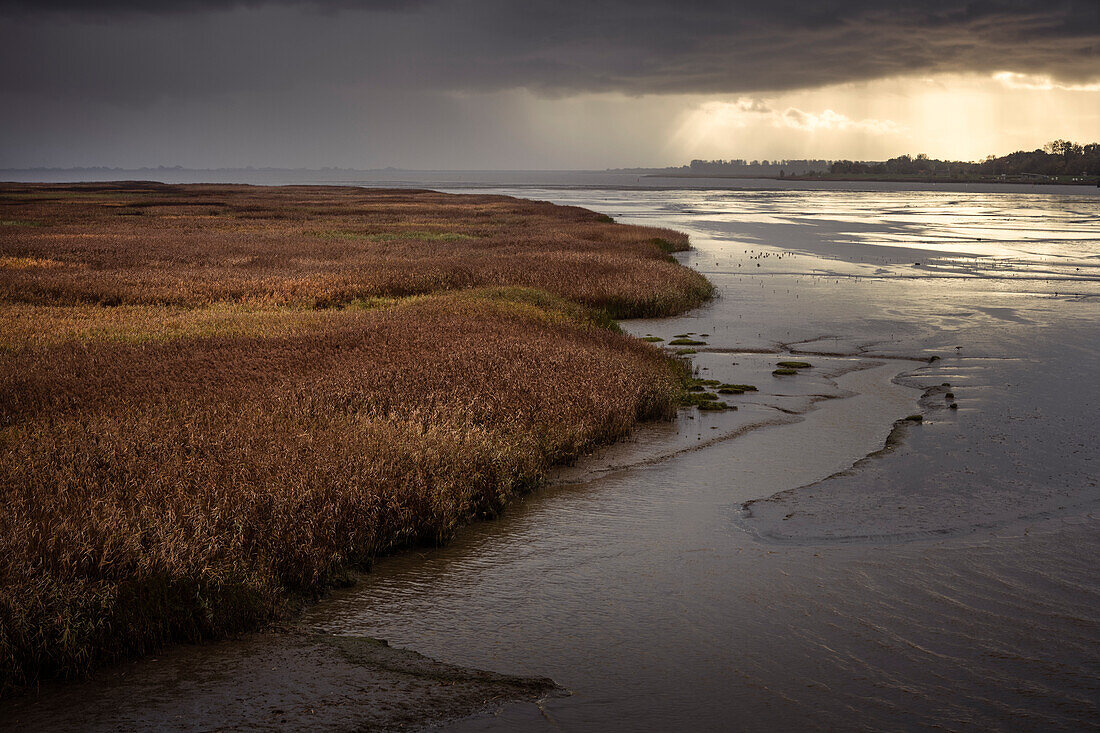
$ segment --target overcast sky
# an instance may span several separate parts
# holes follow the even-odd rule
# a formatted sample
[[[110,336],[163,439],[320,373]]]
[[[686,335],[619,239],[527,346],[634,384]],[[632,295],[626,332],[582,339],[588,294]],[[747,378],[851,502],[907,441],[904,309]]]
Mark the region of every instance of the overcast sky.
[[[110,165],[468,168],[584,168],[678,164],[694,158],[883,158],[907,152],[966,159],[1037,147],[1056,136],[1086,142],[1100,139],[1100,0],[1017,0],[872,2],[868,0],[771,0],[764,2],[685,0],[546,0],[207,0],[163,2],[152,0],[0,0],[0,167]]]

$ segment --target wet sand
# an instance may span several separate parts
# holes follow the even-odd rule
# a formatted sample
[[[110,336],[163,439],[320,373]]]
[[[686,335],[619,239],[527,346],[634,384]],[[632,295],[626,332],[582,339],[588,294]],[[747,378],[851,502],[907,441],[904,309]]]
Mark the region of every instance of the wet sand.
[[[625,220],[688,230],[697,249],[682,258],[718,285],[719,299],[683,318],[624,323],[636,335],[708,334],[693,359],[702,377],[758,385],[759,391],[729,398],[737,412],[683,415],[557,474],[551,485],[510,507],[502,520],[470,526],[448,547],[386,558],[359,584],[310,609],[299,624],[302,634],[378,638],[449,664],[526,677],[550,677],[568,693],[529,702],[452,709],[449,723],[427,716],[418,722],[452,730],[856,729],[1088,730],[1100,721],[1100,539],[1096,405],[1100,403],[1100,206],[1096,197],[926,192],[660,192],[509,189],[514,193],[588,206]],[[179,666],[160,689],[159,710],[188,710],[210,698],[206,674],[251,663],[212,656],[214,672]],[[37,712],[65,710],[73,721],[102,695],[103,678],[39,698]],[[772,377],[776,360],[803,358],[814,366],[793,377]],[[236,707],[240,727],[295,727]],[[898,419],[919,411],[925,419],[896,433],[892,450],[883,451]],[[245,675],[238,694],[248,697],[270,681]],[[50,716],[21,715],[27,729],[49,729]],[[151,692],[122,685],[135,706]],[[329,674],[315,664],[317,685]]]

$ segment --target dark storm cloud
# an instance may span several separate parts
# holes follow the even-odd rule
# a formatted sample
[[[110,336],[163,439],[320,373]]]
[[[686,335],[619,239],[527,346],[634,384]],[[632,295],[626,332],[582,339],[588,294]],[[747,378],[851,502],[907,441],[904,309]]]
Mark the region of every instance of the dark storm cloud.
[[[209,11],[228,10],[243,6],[280,5],[293,5],[338,8],[379,9],[404,9],[423,4],[420,0],[303,0],[195,0],[160,2],[153,0],[79,0],[0,0],[0,12],[24,14],[70,14],[82,16],[118,16],[128,14],[182,14]]]
[[[196,0],[158,3],[135,0],[101,0],[93,6],[77,0],[0,0],[0,89],[25,93],[74,93],[126,102],[163,97],[285,89],[313,85],[435,90],[492,90],[523,87],[551,95],[590,91],[645,93],[730,93],[789,89],[907,74],[1007,70],[1078,80],[1100,76],[1100,1],[1021,2],[1012,0],[876,2],[852,0],[713,2],[702,0],[642,0],[580,3],[500,0],[298,0]]]

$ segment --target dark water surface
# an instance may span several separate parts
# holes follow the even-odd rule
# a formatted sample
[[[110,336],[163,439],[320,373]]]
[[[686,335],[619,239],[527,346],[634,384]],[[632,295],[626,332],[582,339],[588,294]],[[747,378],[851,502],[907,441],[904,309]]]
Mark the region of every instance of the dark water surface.
[[[681,417],[665,445],[708,445],[651,463],[642,459],[657,450],[647,437],[590,471],[523,501],[502,520],[467,530],[450,548],[386,560],[358,587],[315,609],[306,622],[324,633],[373,635],[446,661],[517,674],[548,675],[573,693],[461,721],[451,730],[876,729],[995,729],[1078,730],[1100,728],[1100,542],[1098,538],[1100,363],[1100,200],[1094,195],[889,191],[620,191],[505,189],[509,193],[587,206],[629,221],[689,230],[696,248],[682,260],[706,274],[721,290],[715,303],[679,319],[626,323],[638,335],[709,334],[695,364],[717,379],[758,384],[762,393],[738,398],[737,417]],[[770,376],[776,357],[759,351],[816,353],[810,373],[782,379]],[[895,419],[922,412],[897,448],[834,477],[883,445]],[[722,440],[734,427],[771,418],[793,421]],[[851,395],[814,402],[812,395]]]

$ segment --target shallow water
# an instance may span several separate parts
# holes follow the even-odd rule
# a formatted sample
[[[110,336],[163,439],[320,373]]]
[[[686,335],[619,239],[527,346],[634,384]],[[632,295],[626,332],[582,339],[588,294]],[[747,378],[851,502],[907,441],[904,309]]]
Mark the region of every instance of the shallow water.
[[[448,548],[386,560],[360,586],[313,610],[306,622],[324,632],[376,635],[444,660],[511,673],[550,675],[572,693],[458,722],[452,730],[700,729],[1085,729],[1100,726],[1100,595],[1096,405],[1100,405],[1100,201],[1094,196],[919,192],[604,191],[523,189],[511,193],[592,207],[624,220],[689,230],[696,249],[681,258],[716,282],[718,300],[682,318],[625,323],[638,335],[709,334],[695,361],[704,376],[759,385],[762,392],[731,399],[742,408],[729,416],[691,416],[565,474],[568,482],[530,497],[497,522],[474,526]],[[795,377],[771,377],[775,358],[758,350],[808,353],[814,368]],[[895,419],[922,412],[897,448],[834,477],[883,445]],[[740,428],[771,421],[787,422],[738,434]],[[921,399],[922,389],[951,383]]]
[[[448,663],[525,676],[550,676],[568,692],[449,723],[446,730],[1100,729],[1100,566],[1097,406],[1100,400],[1100,198],[1092,192],[1065,194],[963,190],[907,191],[888,186],[810,190],[640,190],[508,185],[499,192],[586,206],[621,220],[688,230],[696,249],[678,256],[719,286],[716,301],[681,318],[623,323],[630,332],[665,338],[689,332],[708,342],[692,358],[702,377],[757,385],[760,390],[728,398],[739,410],[708,415],[687,411],[556,475],[550,486],[513,505],[501,520],[469,527],[448,547],[387,558],[361,582],[309,611],[304,631],[379,638]],[[176,728],[207,728],[220,720],[191,655],[156,688],[157,718],[127,717],[127,727],[171,719]],[[46,696],[19,724],[31,730],[96,709],[98,728],[112,728],[112,704],[145,693],[120,682],[106,694],[94,683],[64,698]],[[814,365],[794,377],[771,376],[777,359],[803,358]],[[295,727],[238,711],[233,725],[257,728]],[[331,686],[346,703],[356,684],[344,669]],[[895,421],[918,411],[925,421],[894,430]],[[242,701],[254,697],[246,686],[231,693]],[[69,716],[49,717],[53,703]]]

